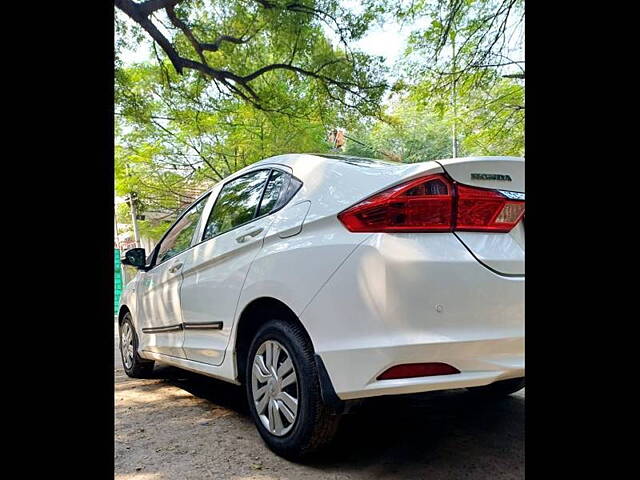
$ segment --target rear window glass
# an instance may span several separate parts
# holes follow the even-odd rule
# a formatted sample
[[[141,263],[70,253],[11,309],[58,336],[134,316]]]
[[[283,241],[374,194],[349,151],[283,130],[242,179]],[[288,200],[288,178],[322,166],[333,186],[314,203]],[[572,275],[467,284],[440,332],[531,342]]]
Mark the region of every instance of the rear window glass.
[[[250,221],[254,218],[263,191],[264,185],[269,175],[270,170],[259,170],[230,181],[221,190],[207,221],[203,238],[205,240],[230,230]]]
[[[377,159],[370,158],[345,155],[319,154],[313,154],[318,156],[337,160],[354,165],[358,166],[369,167],[374,167],[384,165],[398,165],[398,162],[394,162]]]
[[[289,179],[289,175],[279,170],[273,170],[263,196],[257,216],[260,216],[268,213],[273,210],[287,184]]]

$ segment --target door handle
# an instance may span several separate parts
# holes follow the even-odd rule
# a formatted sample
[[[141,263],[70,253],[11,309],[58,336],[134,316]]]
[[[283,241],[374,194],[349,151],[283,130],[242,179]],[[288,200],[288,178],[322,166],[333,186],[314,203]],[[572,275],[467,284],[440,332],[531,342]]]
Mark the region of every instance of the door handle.
[[[181,269],[183,265],[183,263],[176,263],[169,269],[169,273],[174,273]]]
[[[241,243],[247,241],[250,237],[254,237],[260,234],[264,229],[263,227],[260,227],[245,233],[242,235],[236,238],[236,242]]]

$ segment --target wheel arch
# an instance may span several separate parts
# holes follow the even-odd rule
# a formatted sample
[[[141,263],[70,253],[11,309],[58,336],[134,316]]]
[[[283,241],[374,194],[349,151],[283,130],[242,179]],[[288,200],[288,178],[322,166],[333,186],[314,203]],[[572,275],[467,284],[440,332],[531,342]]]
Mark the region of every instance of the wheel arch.
[[[277,318],[299,325],[313,350],[318,374],[318,380],[323,401],[333,412],[340,413],[345,411],[346,405],[344,401],[340,400],[335,391],[323,361],[317,353],[312,339],[307,329],[298,316],[286,303],[273,297],[259,297],[247,304],[239,316],[235,340],[235,355],[237,378],[240,383],[244,385],[247,358],[250,345],[256,333],[265,320],[276,314]]]
[[[302,329],[307,339],[315,352],[315,347],[307,329],[300,320],[297,314],[284,302],[276,298],[267,296],[263,296],[253,300],[246,305],[239,316],[234,346],[237,376],[240,383],[244,383],[245,370],[246,366],[246,359],[250,345],[256,333],[264,322],[274,315],[279,319],[296,324]]]
[[[131,313],[131,311],[128,307],[128,306],[123,304],[120,307],[118,315],[118,324],[121,325],[122,323],[122,321],[126,313]]]

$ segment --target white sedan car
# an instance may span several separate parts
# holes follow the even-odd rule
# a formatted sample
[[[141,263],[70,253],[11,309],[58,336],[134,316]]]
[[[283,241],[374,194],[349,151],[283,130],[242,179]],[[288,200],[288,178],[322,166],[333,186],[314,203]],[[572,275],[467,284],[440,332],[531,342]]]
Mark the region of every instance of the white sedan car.
[[[123,262],[140,270],[122,293],[119,315],[121,352],[126,373],[133,377],[149,376],[155,360],[243,386],[260,435],[272,450],[288,458],[302,458],[327,444],[335,433],[340,417],[365,397],[465,388],[484,394],[508,394],[524,388],[524,159],[512,157],[473,157],[405,164],[348,156],[317,154],[288,154],[265,159],[233,174],[196,200],[175,222],[148,257],[142,248],[127,251]]]

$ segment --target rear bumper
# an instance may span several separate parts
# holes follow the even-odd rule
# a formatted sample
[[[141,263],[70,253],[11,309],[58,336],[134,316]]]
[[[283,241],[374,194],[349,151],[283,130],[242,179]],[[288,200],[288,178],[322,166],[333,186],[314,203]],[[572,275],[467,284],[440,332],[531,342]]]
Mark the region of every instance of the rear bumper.
[[[452,234],[375,234],[360,245],[334,274],[302,313],[301,320],[309,332],[317,353],[324,363],[333,388],[340,399],[345,400],[382,395],[412,393],[486,385],[496,381],[524,376],[524,277],[505,277],[491,271],[478,262]],[[440,362],[449,364],[460,370],[460,374],[378,381],[377,377],[390,367],[401,363]]]
[[[496,381],[525,376],[523,338],[519,338],[464,342],[451,342],[362,349],[325,352],[321,355],[339,398],[343,400],[383,395],[412,393],[487,385]],[[457,374],[377,381],[376,377],[390,366],[406,363],[433,362],[442,362],[455,366],[461,373]]]

